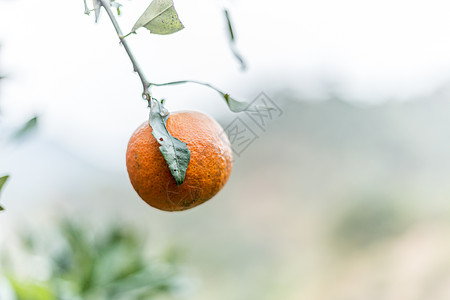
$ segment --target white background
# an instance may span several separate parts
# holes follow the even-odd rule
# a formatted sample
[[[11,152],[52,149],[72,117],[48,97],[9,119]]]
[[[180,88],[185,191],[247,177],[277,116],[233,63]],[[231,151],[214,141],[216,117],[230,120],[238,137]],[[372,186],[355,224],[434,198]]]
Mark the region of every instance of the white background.
[[[336,87],[346,100],[376,103],[391,99],[402,100],[421,97],[445,84],[450,77],[450,3],[442,0],[422,1],[383,0],[379,1],[333,0],[305,1],[231,1],[229,5],[236,32],[238,47],[248,63],[249,71],[242,73],[228,46],[226,27],[220,1],[202,0],[178,1],[174,4],[186,29],[171,36],[150,35],[144,28],[128,38],[135,55],[150,81],[158,82],[191,79],[210,82],[240,99],[251,100],[259,90],[273,95],[287,87],[295,96],[311,99],[317,98],[324,87]],[[9,77],[2,84],[1,95],[4,123],[14,127],[36,113],[41,117],[40,132],[42,136],[103,167],[123,170],[122,161],[127,141],[134,128],[146,119],[148,111],[140,98],[141,85],[104,12],[96,25],[92,16],[83,15],[83,1],[41,1],[17,0],[0,2],[0,57],[2,72]],[[221,98],[204,87],[190,86],[155,88],[155,96],[166,98],[169,110],[198,109],[217,117],[228,111]],[[150,1],[125,1],[119,21],[124,32],[128,32]]]

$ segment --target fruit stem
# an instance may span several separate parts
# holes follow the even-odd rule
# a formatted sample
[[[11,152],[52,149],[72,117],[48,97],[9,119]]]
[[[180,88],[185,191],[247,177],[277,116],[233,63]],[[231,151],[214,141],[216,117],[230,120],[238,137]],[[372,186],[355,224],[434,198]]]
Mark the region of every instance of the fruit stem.
[[[98,0],[100,4],[106,11],[116,31],[121,43],[124,47],[126,52],[127,52],[128,56],[132,63],[134,72],[138,74],[143,86],[143,91],[142,95],[143,99],[148,100],[148,106],[151,107],[151,98],[149,88],[150,84],[147,80],[144,74],[136,60],[126,40],[118,23],[106,0]]]

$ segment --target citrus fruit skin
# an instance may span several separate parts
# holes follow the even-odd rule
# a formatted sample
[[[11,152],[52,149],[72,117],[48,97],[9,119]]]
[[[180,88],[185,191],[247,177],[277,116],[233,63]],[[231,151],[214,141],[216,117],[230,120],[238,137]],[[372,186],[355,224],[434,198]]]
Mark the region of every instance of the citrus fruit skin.
[[[160,145],[152,134],[152,130],[147,121],[138,127],[130,139],[126,155],[126,165],[130,180],[135,190],[142,199],[150,205],[163,211],[179,211],[189,209],[205,202],[217,194],[226,183],[230,175],[232,167],[232,152],[229,141],[221,126],[212,118],[200,112],[188,111],[171,113],[168,118],[166,127],[172,136],[187,144],[188,149],[192,151],[184,182],[177,186],[164,158],[159,149]]]

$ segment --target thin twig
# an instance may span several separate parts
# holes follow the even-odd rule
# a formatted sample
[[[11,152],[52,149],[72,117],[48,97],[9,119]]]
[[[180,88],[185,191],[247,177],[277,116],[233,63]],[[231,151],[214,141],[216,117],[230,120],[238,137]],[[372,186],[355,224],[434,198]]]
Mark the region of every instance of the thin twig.
[[[153,86],[163,86],[176,85],[188,83],[193,83],[205,86],[210,88],[220,93],[221,94],[227,94],[222,91],[208,83],[192,80],[180,80],[182,81],[177,81],[162,83],[150,83],[150,87]]]
[[[106,11],[116,31],[121,43],[124,47],[133,65],[134,72],[138,74],[143,86],[143,90],[142,97],[148,101],[150,108],[151,98],[149,88],[150,83],[149,83],[131,51],[129,46],[121,30],[117,21],[106,0],[98,0],[101,5]]]
[[[153,86],[163,86],[176,85],[189,83],[193,83],[208,87],[214,90],[222,96],[225,100],[227,104],[231,111],[236,112],[246,111],[250,111],[249,109],[250,103],[249,103],[238,101],[232,98],[229,94],[224,92],[212,85],[208,83],[192,80],[180,80],[182,81],[177,81],[162,83],[150,83],[150,88]]]

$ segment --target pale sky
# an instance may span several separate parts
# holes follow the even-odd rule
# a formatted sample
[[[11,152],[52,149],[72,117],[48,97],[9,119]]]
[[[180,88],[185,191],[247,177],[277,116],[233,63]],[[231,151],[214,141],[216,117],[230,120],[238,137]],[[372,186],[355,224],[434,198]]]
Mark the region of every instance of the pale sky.
[[[349,100],[375,102],[391,99],[404,100],[426,94],[450,80],[450,2],[442,0],[421,1],[391,0],[365,1],[358,0],[272,1],[231,1],[229,5],[237,36],[237,46],[248,62],[249,70],[243,74],[229,50],[220,1],[204,0],[175,0],[175,6],[186,29],[169,36],[150,35],[144,28],[128,38],[130,44],[148,79],[157,82],[190,79],[210,82],[242,100],[252,100],[257,91],[264,91],[271,96],[284,87],[303,95],[315,98],[326,80],[335,81]],[[131,65],[118,40],[107,16],[103,13],[98,24],[94,24],[94,19],[83,14],[83,1],[45,1],[15,0],[0,2],[0,59],[2,70],[9,78],[2,85],[1,100],[5,122],[15,125],[36,113],[41,116],[40,132],[45,138],[62,144],[83,156],[104,166],[114,165],[125,154],[125,146],[133,130],[147,118],[148,110],[140,98],[141,86],[137,75],[133,74]],[[219,96],[203,87],[191,86],[156,88],[154,96],[166,98],[169,110],[196,109],[217,116],[228,110]],[[150,1],[123,1],[122,16],[118,19],[125,33],[129,30]]]

